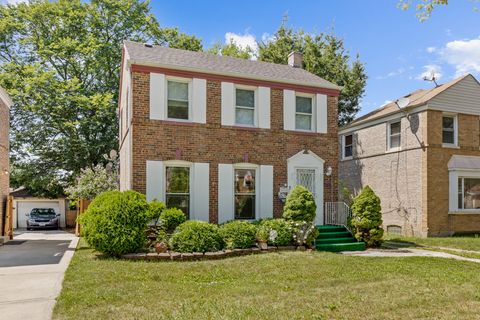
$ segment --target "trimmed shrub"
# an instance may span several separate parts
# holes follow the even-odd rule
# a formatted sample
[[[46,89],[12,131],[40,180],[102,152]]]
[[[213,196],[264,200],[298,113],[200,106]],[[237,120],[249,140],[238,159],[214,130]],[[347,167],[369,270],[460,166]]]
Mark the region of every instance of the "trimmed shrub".
[[[184,213],[184,212],[179,209],[175,208],[170,208],[163,210],[163,211],[160,216],[160,224],[162,228],[163,229],[168,233],[173,233],[176,228],[180,225],[186,221],[186,217]]]
[[[312,247],[315,240],[318,236],[319,232],[314,223],[310,222],[291,222],[293,229],[293,239],[296,245],[303,246],[305,245],[309,247]]]
[[[379,198],[369,186],[366,186],[360,193],[358,196],[353,199],[351,224],[355,231],[355,237],[360,241],[365,242],[368,247],[373,247],[381,245],[384,230],[381,227],[382,223],[381,208],[381,203]]]
[[[243,248],[248,248],[252,247],[255,243],[255,238],[257,230],[257,227],[246,221],[238,221],[234,221],[228,222],[220,226],[219,229],[221,235],[228,249]]]
[[[268,228],[270,235],[268,241],[267,241],[269,245],[285,246],[293,244],[293,227],[290,223],[283,219],[266,219],[261,222],[260,227]],[[275,239],[272,238],[272,230],[276,231],[276,235]]]
[[[154,200],[153,201],[149,203],[149,208],[148,212],[149,218],[150,220],[154,220],[156,224],[162,213],[165,209],[166,208],[164,203],[160,201]]]
[[[218,226],[204,221],[199,221],[189,220],[178,226],[170,239],[169,243],[172,250],[179,252],[203,252],[218,251],[224,249],[224,242],[220,234]]]
[[[84,213],[78,217],[79,222],[82,226],[82,233],[88,244],[96,250],[114,256],[118,256],[127,253],[134,252],[142,247],[146,241],[145,231],[149,218],[148,212],[149,206],[144,195],[134,191],[109,191],[101,194],[95,198]]]
[[[313,194],[304,187],[298,184],[288,195],[286,201],[283,212],[283,219],[291,221],[302,221],[311,222],[315,219],[316,213],[316,206]]]

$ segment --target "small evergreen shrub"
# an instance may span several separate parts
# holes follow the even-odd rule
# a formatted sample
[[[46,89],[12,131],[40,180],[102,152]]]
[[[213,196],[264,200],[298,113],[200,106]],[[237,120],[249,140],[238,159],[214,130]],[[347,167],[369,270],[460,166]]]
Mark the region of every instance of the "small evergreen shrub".
[[[170,208],[163,210],[163,211],[160,216],[160,224],[162,228],[163,229],[168,233],[173,233],[176,228],[180,225],[186,221],[186,217],[184,213],[184,212],[179,209],[175,208]]]
[[[149,218],[148,212],[149,206],[144,195],[134,191],[109,191],[101,194],[95,198],[84,213],[80,215],[78,220],[82,227],[82,233],[88,244],[96,250],[114,256],[118,256],[127,253],[135,252],[145,244],[146,240],[145,231]]]
[[[313,222],[300,222],[296,221],[291,223],[293,227],[293,239],[296,245],[312,247],[316,238],[318,237],[319,233],[318,229],[316,227]]]
[[[251,248],[255,244],[257,228],[249,222],[236,220],[236,221],[227,222],[219,227],[220,233],[228,249],[245,248]]]
[[[160,201],[154,200],[153,201],[149,203],[149,209],[148,211],[149,219],[154,221],[156,223],[160,217],[162,213],[165,209],[166,208],[164,203]]]
[[[382,224],[381,207],[380,199],[368,185],[360,193],[358,196],[353,199],[351,224],[355,231],[355,237],[360,241],[365,242],[368,247],[373,247],[381,245],[384,230],[381,227]]]
[[[261,222],[260,227],[265,228],[269,230],[270,235],[267,241],[269,245],[285,246],[293,244],[293,227],[290,223],[283,219],[266,219]],[[276,231],[272,234],[271,230]],[[272,236],[276,234],[276,238]]]
[[[202,221],[189,220],[178,226],[170,239],[170,248],[175,251],[180,252],[203,252],[218,251],[224,249],[224,242],[220,234],[218,226]]]
[[[291,221],[302,221],[311,222],[315,219],[316,213],[316,208],[317,208],[313,194],[304,187],[298,184],[288,195],[286,201],[283,212],[283,219]]]

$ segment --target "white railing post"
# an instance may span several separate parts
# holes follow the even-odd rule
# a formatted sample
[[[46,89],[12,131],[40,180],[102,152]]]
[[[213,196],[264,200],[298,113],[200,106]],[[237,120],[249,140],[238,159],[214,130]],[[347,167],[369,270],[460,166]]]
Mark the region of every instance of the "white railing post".
[[[351,215],[351,211],[349,207],[346,203],[342,202],[325,202],[325,225],[337,225],[346,227],[348,230],[348,221]]]

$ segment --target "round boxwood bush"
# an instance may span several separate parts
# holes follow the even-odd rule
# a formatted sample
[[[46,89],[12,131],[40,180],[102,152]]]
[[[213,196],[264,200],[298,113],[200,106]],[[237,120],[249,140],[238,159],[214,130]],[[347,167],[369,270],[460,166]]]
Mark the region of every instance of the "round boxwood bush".
[[[270,236],[267,242],[270,245],[285,246],[293,244],[293,233],[294,231],[292,227],[291,223],[290,223],[283,219],[266,219],[261,222],[261,227],[265,227],[271,230],[269,231],[276,230],[276,236],[274,240]]]
[[[283,218],[287,220],[294,221],[302,221],[311,222],[315,219],[316,213],[316,208],[317,208],[313,194],[304,187],[300,185],[298,185],[288,194],[284,208],[283,214]]]
[[[351,208],[352,214],[351,224],[355,231],[355,236],[357,240],[365,242],[368,247],[373,247],[378,246],[381,244],[384,231],[381,227],[382,223],[381,204],[379,198],[369,186],[365,186],[358,196],[353,199],[353,203]]]
[[[144,195],[134,191],[109,191],[101,194],[95,198],[84,213],[79,216],[79,222],[82,227],[82,233],[88,244],[96,250],[114,256],[118,256],[122,254],[134,252],[143,246],[146,241],[145,231],[149,218],[149,206]]]
[[[170,246],[172,250],[179,252],[205,252],[218,251],[224,249],[224,242],[220,234],[218,226],[207,222],[201,221],[189,220],[178,226],[170,239]]]
[[[228,222],[220,226],[219,229],[221,235],[228,249],[243,248],[248,248],[252,247],[255,243],[255,236],[257,231],[257,227],[246,221],[238,221],[234,221]]]
[[[184,213],[184,212],[179,209],[175,208],[164,209],[160,216],[160,224],[162,228],[163,229],[168,233],[173,233],[176,228],[180,225],[186,221],[186,217]]]

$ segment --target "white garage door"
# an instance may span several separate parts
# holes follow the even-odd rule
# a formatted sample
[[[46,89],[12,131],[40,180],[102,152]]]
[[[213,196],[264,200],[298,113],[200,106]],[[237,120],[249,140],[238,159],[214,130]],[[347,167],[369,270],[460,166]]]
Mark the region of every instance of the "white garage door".
[[[17,200],[17,228],[27,228],[26,222],[27,218],[26,214],[31,212],[32,208],[50,208],[54,209],[57,214],[61,214],[60,206],[59,201],[23,201]],[[62,223],[62,220],[65,221],[64,218],[60,217]]]

